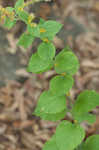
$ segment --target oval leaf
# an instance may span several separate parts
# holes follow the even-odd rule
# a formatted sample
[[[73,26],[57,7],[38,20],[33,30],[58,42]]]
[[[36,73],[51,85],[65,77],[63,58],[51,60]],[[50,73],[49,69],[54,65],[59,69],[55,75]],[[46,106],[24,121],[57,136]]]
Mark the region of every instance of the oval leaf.
[[[53,38],[59,31],[62,27],[62,24],[58,23],[59,22],[49,20],[49,21],[44,22],[44,23],[39,25],[40,27],[40,29],[44,29],[45,31],[46,32],[42,32],[40,35],[41,38],[49,38],[51,41]]]
[[[43,148],[43,150],[58,150],[55,139],[55,134],[50,140],[46,142]]]
[[[74,150],[83,140],[85,136],[85,134],[84,129],[77,124],[73,124],[67,121],[62,121],[56,129],[56,144],[59,150]]]
[[[57,75],[59,76],[54,77],[50,82],[50,91],[55,94],[59,95],[63,95],[69,92],[69,91],[72,87],[74,82],[73,78],[70,76],[69,75],[63,76]]]
[[[55,55],[55,47],[52,43],[48,42],[47,44],[47,42],[43,42],[43,44],[42,42],[38,48],[38,54],[41,59],[48,60],[53,59]]]
[[[64,110],[58,113],[52,113],[54,114],[48,113],[43,113],[45,112],[40,113],[36,113],[36,115],[40,117],[44,120],[53,121],[57,121],[63,119],[66,115],[66,110]]]
[[[80,122],[84,121],[88,121],[89,123],[93,123],[94,120],[95,122],[95,119],[93,115],[88,113],[93,109],[97,107],[95,106],[99,106],[99,94],[94,91],[86,90],[87,91],[83,91],[78,97],[76,101],[72,110],[72,115],[73,113],[74,118]]]
[[[31,45],[34,40],[34,38],[31,34],[25,33],[23,33],[19,39],[19,40],[17,44],[17,45],[22,46],[25,48],[27,48]]]
[[[99,150],[99,135],[95,135],[88,137],[84,144],[83,150]]]
[[[45,113],[50,113],[54,114],[55,113],[59,113],[64,110],[66,109],[66,100],[65,96],[59,96],[53,95],[50,91],[46,91],[42,93],[39,99],[35,112],[36,114]]]
[[[64,49],[63,51],[59,53],[56,57],[55,62],[55,69],[57,73],[62,73],[66,72],[68,74],[74,75],[78,70],[79,66],[79,63],[77,57],[71,52],[67,51],[67,53]]]
[[[43,60],[39,57],[37,53],[36,53],[32,55],[29,61],[28,67],[27,70],[29,72],[36,73],[40,73],[45,71],[45,70],[50,68],[51,66],[52,68],[52,61],[47,61]]]

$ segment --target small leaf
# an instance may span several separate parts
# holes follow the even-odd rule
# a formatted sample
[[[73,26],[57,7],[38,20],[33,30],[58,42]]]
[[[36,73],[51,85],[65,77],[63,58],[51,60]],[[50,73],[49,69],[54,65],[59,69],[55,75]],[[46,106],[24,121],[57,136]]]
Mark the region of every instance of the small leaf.
[[[56,137],[56,144],[59,150],[74,150],[79,144],[80,146],[80,144],[83,140],[85,136],[85,133],[83,128],[79,126],[81,125],[77,124],[73,124],[67,121],[62,121],[56,129],[56,135],[55,133]]]
[[[16,22],[16,18],[15,20],[14,15],[12,20],[11,18],[7,16],[5,19],[4,26],[9,29],[11,29],[15,24]],[[6,7],[6,10],[11,13],[13,12],[14,8],[10,7]]]
[[[54,114],[55,113],[59,113],[65,110],[66,108],[66,100],[65,96],[59,96],[53,95],[50,91],[46,91],[42,93],[39,99],[35,112],[36,114],[45,113]]]
[[[63,76],[59,75],[55,77],[50,81],[50,91],[55,94],[59,95],[63,95],[69,92],[70,89],[72,88],[74,81],[72,77],[68,75]]]
[[[55,21],[50,21],[52,20],[48,21],[47,21],[42,24],[40,22],[40,26],[39,24],[40,28],[42,28],[46,30],[46,32],[42,32],[40,35],[41,38],[49,38],[51,41],[53,38],[59,31],[62,27],[62,24],[59,23]]]
[[[17,0],[16,4],[15,5],[15,9],[16,13],[19,12],[18,8],[23,8],[24,4],[24,0]]]
[[[39,57],[37,53],[36,53],[32,55],[29,61],[28,67],[27,70],[28,72],[37,73],[45,72],[45,71],[50,69],[52,67],[53,63],[52,61],[47,61],[43,60]]]
[[[25,47],[23,48],[28,48],[32,43],[34,41],[34,37],[31,35],[27,33],[23,33],[19,39],[18,44],[19,45]]]
[[[65,48],[64,50],[57,55],[55,61],[55,69],[57,73],[62,73],[67,72],[65,73],[73,75],[78,71],[79,65],[79,63],[77,58],[72,52],[68,51],[66,52]]]
[[[40,30],[38,26],[34,27],[33,27],[29,25],[27,27],[28,32],[34,36],[35,37],[40,37]]]
[[[93,123],[94,120],[95,122],[95,117],[91,114],[88,113],[93,110],[95,108],[97,107],[95,106],[99,106],[99,94],[94,91],[86,90],[87,91],[83,91],[78,97],[75,103],[73,108],[72,113],[76,121],[77,120],[80,122],[84,121],[88,121],[89,123]]]
[[[98,135],[93,135],[88,137],[84,144],[83,149],[84,150],[99,150],[99,135],[97,134]]]
[[[43,113],[43,112],[39,114],[40,113],[36,113],[36,115],[40,117],[44,120],[53,121],[57,121],[63,119],[66,115],[66,110],[64,110],[58,113],[54,113],[52,114],[50,113]]]
[[[50,140],[46,142],[43,148],[43,150],[58,150],[56,143],[55,136],[55,134]]]
[[[17,13],[20,19],[27,24],[28,24],[28,21],[29,13],[23,10],[21,11],[20,11]]]
[[[49,42],[48,43],[44,42],[42,42],[38,48],[38,54],[40,58],[47,61],[48,60],[52,60],[54,58],[55,54],[55,48],[53,44]]]
[[[40,17],[39,25],[43,25],[45,22],[45,20],[41,18]]]
[[[9,29],[10,29],[15,25],[16,21],[14,18],[13,22],[10,18],[6,17],[4,24],[4,26],[8,28]]]

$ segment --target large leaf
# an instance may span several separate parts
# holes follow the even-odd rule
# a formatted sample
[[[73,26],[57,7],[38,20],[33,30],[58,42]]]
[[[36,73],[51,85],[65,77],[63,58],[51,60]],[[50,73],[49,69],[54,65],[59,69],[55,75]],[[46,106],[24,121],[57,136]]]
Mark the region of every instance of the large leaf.
[[[59,150],[74,150],[83,140],[85,136],[84,128],[83,130],[82,126],[81,128],[79,124],[73,124],[67,121],[62,121],[56,129],[56,144]]]
[[[57,76],[53,78],[50,82],[50,91],[55,94],[59,95],[63,95],[69,92],[70,89],[72,88],[74,81],[72,77],[68,75],[63,76],[59,75],[57,75]]]
[[[48,42],[43,42],[43,44],[42,42],[38,48],[38,54],[40,58],[47,61],[48,60],[52,60],[54,58],[55,54],[55,46],[50,42],[46,43]]]
[[[27,70],[29,72],[36,73],[40,73],[45,72],[45,71],[50,69],[52,67],[53,63],[52,61],[47,61],[43,60],[39,57],[37,53],[36,53],[32,55],[29,61],[28,67]]]
[[[49,113],[50,114],[59,113],[65,110],[66,108],[66,100],[65,96],[59,96],[53,95],[50,91],[46,91],[42,93],[40,97],[36,108],[35,113],[39,115],[41,113]]]
[[[19,45],[25,47],[23,48],[28,48],[32,43],[34,40],[34,38],[31,34],[27,33],[23,33],[19,39],[18,44]]]
[[[58,113],[52,113],[54,114],[42,112],[38,113],[35,114],[43,119],[43,120],[56,121],[63,119],[66,115],[66,109]]]
[[[78,70],[79,66],[79,63],[77,58],[74,53],[71,53],[73,52],[63,50],[63,51],[59,53],[56,57],[55,62],[55,69],[57,73],[62,73],[66,72],[67,74],[71,74],[71,75],[75,74]]]
[[[80,122],[84,121],[88,121],[89,123],[93,123],[95,121],[95,117],[91,114],[88,113],[95,108],[97,106],[99,106],[99,94],[94,91],[87,90],[83,92],[78,96],[78,97],[75,103],[73,108],[72,113],[75,119],[79,121]]]
[[[43,150],[59,150],[57,147],[55,138],[55,134],[50,140],[46,142],[43,148]]]
[[[40,28],[40,29],[44,29],[45,31],[46,32],[42,32],[40,35],[41,38],[45,38],[48,37],[49,39],[53,39],[53,38],[59,31],[62,27],[62,24],[59,23],[55,21],[50,21],[52,20],[48,21],[47,21],[41,24],[40,22],[40,26],[39,24]]]
[[[89,137],[88,137],[84,144],[83,149],[84,150],[99,150],[99,135],[93,135]]]

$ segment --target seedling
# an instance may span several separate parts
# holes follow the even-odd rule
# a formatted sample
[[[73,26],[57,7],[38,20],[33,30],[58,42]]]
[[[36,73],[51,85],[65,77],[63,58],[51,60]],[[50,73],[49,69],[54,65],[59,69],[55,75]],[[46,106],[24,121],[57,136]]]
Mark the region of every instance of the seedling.
[[[99,106],[99,94],[92,90],[86,90],[81,93],[80,94],[75,101],[74,105],[71,106],[71,110],[67,108],[68,94],[72,87],[74,83],[73,75],[78,71],[79,67],[79,63],[78,59],[75,55],[70,48],[66,47],[58,54],[56,56],[56,49],[52,41],[56,34],[59,32],[63,25],[58,22],[50,20],[46,21],[41,18],[38,24],[34,23],[34,18],[35,18],[34,14],[29,14],[24,8],[33,2],[33,0],[26,3],[22,0],[18,0],[16,3],[14,8],[10,7],[4,8],[0,7],[0,19],[4,26],[10,29],[16,24],[17,20],[23,21],[27,26],[26,32],[21,35],[17,44],[24,47],[26,49],[32,44],[35,38],[40,38],[42,42],[37,48],[37,52],[33,53],[30,59],[28,64],[27,71],[30,72],[39,74],[54,68],[57,74],[56,76],[52,78],[49,84],[49,90],[45,91],[40,95],[37,106],[34,113],[37,117],[38,116],[44,120],[55,121],[61,120],[57,128],[55,133],[49,141],[44,144],[43,150],[99,150],[99,135],[93,135],[89,137],[85,140],[85,129],[80,124],[85,121],[89,123],[89,124],[93,124],[96,120],[96,116],[90,113],[96,106]],[[64,119],[68,110],[72,117],[73,122],[70,122]]]

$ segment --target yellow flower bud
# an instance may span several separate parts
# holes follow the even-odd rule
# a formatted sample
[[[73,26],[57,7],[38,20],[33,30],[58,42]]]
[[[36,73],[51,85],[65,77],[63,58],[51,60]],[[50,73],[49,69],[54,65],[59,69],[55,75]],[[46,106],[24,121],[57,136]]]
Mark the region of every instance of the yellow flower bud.
[[[67,75],[66,74],[65,72],[60,74],[63,76]]]
[[[46,38],[42,40],[45,42],[49,42],[50,41]]]
[[[47,31],[43,28],[41,28],[40,31],[40,33],[43,33]]]

